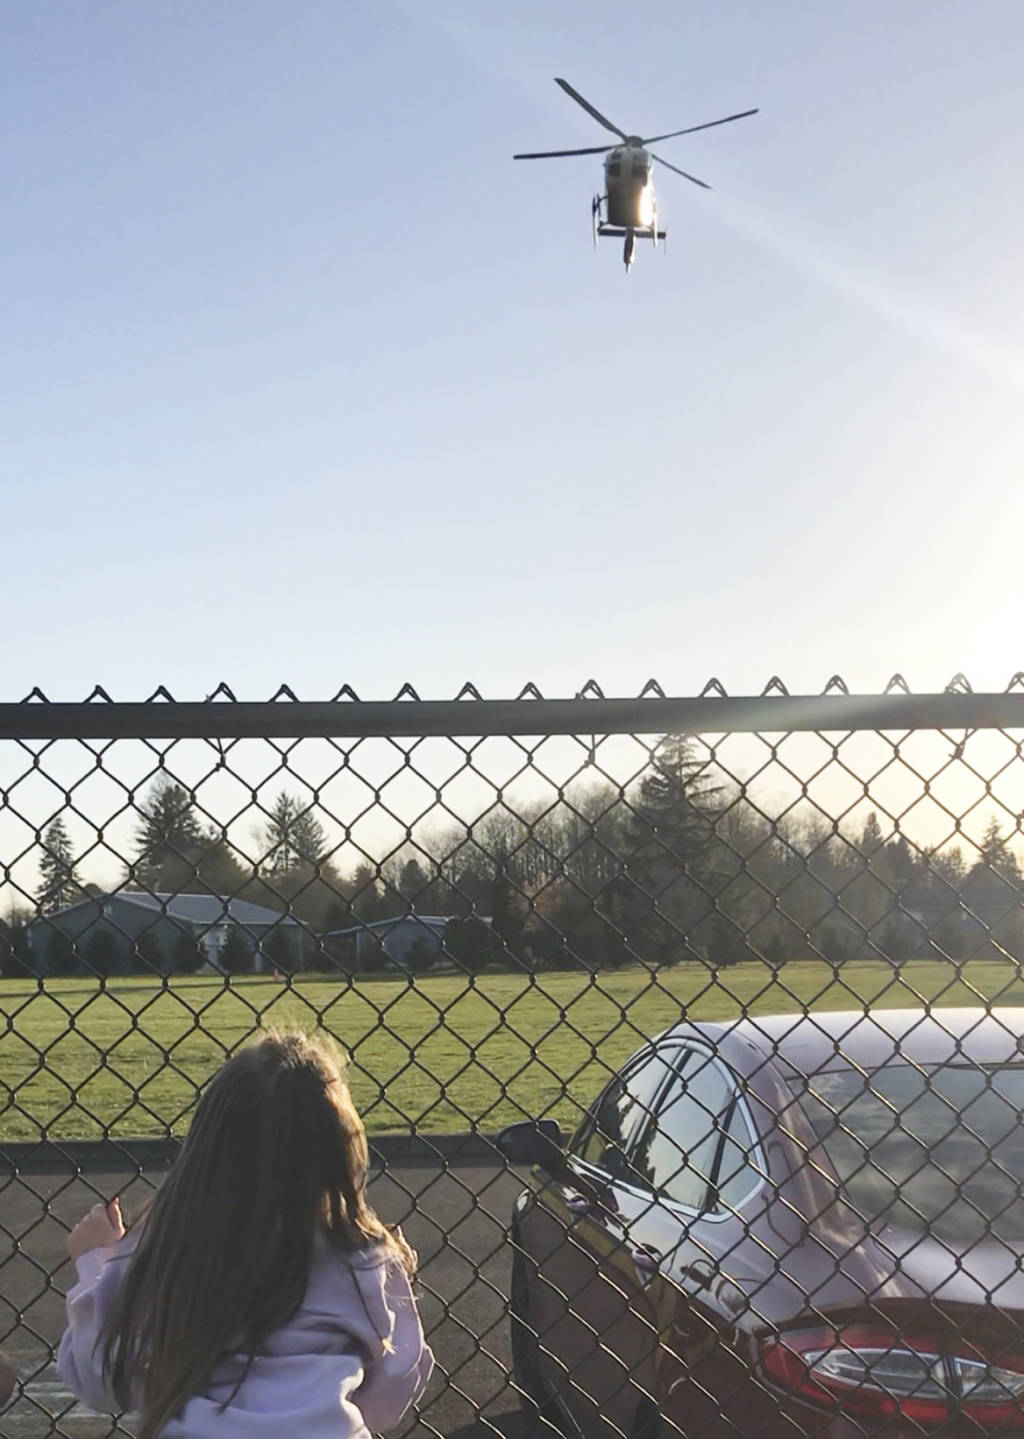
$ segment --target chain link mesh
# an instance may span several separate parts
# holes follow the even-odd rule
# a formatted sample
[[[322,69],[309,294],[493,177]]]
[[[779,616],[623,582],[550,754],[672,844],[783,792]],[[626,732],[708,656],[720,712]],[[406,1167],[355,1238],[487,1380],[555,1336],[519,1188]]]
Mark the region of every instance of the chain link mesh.
[[[131,1434],[131,1419],[92,1416],[64,1392],[52,1364],[71,1272],[63,1251],[68,1227],[98,1195],[137,1210],[166,1173],[202,1085],[235,1049],[272,1024],[325,1029],[342,1043],[373,1148],[372,1201],[419,1248],[421,1309],[439,1367],[415,1422],[436,1433],[525,1426],[639,1439],[930,1431],[985,1433],[1024,1427],[1024,1309],[1022,873],[1024,689],[1018,675],[1003,696],[974,696],[960,676],[943,695],[910,697],[898,676],[883,696],[857,701],[837,679],[821,697],[789,697],[777,680],[757,699],[732,702],[713,681],[698,701],[670,702],[654,684],[636,701],[605,702],[597,685],[549,710],[535,689],[490,708],[471,687],[436,713],[410,690],[369,710],[348,691],[309,715],[288,690],[266,704],[239,706],[224,688],[201,708],[160,693],[145,706],[116,706],[100,691],[82,706],[0,705],[0,1145],[5,1161],[0,1229],[0,1341],[20,1377],[0,1433],[21,1436]]]

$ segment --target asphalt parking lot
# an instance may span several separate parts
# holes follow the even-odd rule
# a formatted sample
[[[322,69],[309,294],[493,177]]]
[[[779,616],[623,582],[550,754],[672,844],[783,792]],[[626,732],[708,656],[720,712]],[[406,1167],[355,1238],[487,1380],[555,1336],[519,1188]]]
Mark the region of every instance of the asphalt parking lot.
[[[420,1256],[419,1296],[424,1325],[437,1360],[435,1374],[414,1421],[401,1431],[411,1439],[440,1434],[465,1439],[524,1439],[527,1427],[508,1377],[508,1336],[505,1310],[509,1269],[505,1227],[521,1181],[483,1156],[466,1159],[395,1159],[372,1173],[371,1200],[386,1223],[399,1222]],[[126,1215],[139,1207],[161,1175],[147,1168],[144,1179],[125,1156],[100,1155],[77,1175],[73,1163],[0,1169],[0,1239],[5,1247],[0,1265],[0,1343],[18,1370],[22,1391],[0,1416],[0,1439],[47,1439],[50,1435],[81,1439],[132,1434],[131,1427],[89,1414],[64,1391],[50,1360],[63,1325],[63,1293],[73,1280],[73,1269],[65,1256],[66,1229],[100,1196],[121,1195]]]

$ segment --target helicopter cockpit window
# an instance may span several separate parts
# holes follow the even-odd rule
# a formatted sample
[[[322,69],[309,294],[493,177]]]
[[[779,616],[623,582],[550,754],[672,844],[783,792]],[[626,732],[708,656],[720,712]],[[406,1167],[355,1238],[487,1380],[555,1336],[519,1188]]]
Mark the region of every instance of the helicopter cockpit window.
[[[607,169],[610,176],[616,177],[621,174],[621,162],[617,161],[611,161],[608,165]]]
[[[648,174],[647,168],[640,164],[634,164],[632,167],[632,179],[646,182]]]

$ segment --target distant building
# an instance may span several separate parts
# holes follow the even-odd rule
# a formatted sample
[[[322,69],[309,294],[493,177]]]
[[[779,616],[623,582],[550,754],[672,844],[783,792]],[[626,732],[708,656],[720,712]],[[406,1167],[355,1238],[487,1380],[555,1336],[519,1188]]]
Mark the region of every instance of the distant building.
[[[298,968],[302,954],[302,928],[294,918],[244,900],[208,894],[156,894],[120,891],[97,895],[35,921],[27,930],[30,967],[43,976],[60,968],[70,949],[86,962],[91,948],[104,948],[104,973],[128,973],[138,968],[138,956],[148,950],[159,955],[159,967],[169,972],[180,966],[174,960],[184,944],[200,949],[210,967],[220,968],[220,950],[228,933],[239,932],[250,946],[253,970],[265,971],[275,967],[265,948],[274,934],[285,938],[274,947],[288,956],[288,968]]]
[[[447,917],[407,914],[354,926],[324,934],[322,939],[351,961],[351,968],[360,969],[366,952],[376,942],[393,963],[402,968],[410,968],[412,951],[417,948],[424,963],[444,958],[444,936],[449,921]]]

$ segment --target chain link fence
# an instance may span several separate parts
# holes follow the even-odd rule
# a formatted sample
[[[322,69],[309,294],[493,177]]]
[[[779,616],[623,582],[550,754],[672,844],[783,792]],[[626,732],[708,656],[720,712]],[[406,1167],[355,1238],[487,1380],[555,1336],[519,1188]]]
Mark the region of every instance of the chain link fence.
[[[0,1422],[5,1436],[132,1434],[130,1418],[92,1417],[63,1391],[52,1364],[69,1282],[66,1230],[92,1201],[119,1193],[136,1212],[168,1168],[203,1082],[264,1026],[323,1028],[341,1041],[373,1148],[372,1201],[419,1248],[421,1308],[439,1366],[415,1422],[435,1433],[534,1428],[634,1439],[928,1432],[983,1433],[1024,1428],[1024,1202],[1023,909],[1024,677],[1000,694],[974,695],[960,676],[941,694],[912,696],[898,676],[880,696],[851,696],[838,678],[819,696],[791,696],[774,680],[761,696],[732,698],[714,681],[696,698],[670,699],[653,683],[636,700],[607,699],[593,683],[572,700],[485,700],[469,685],[454,701],[422,701],[410,687],[386,704],[343,692],[328,702],[240,702],[224,687],[200,704],[159,692],[145,703],[52,704],[41,693],[0,709],[0,1152],[0,1340],[21,1381]]]

